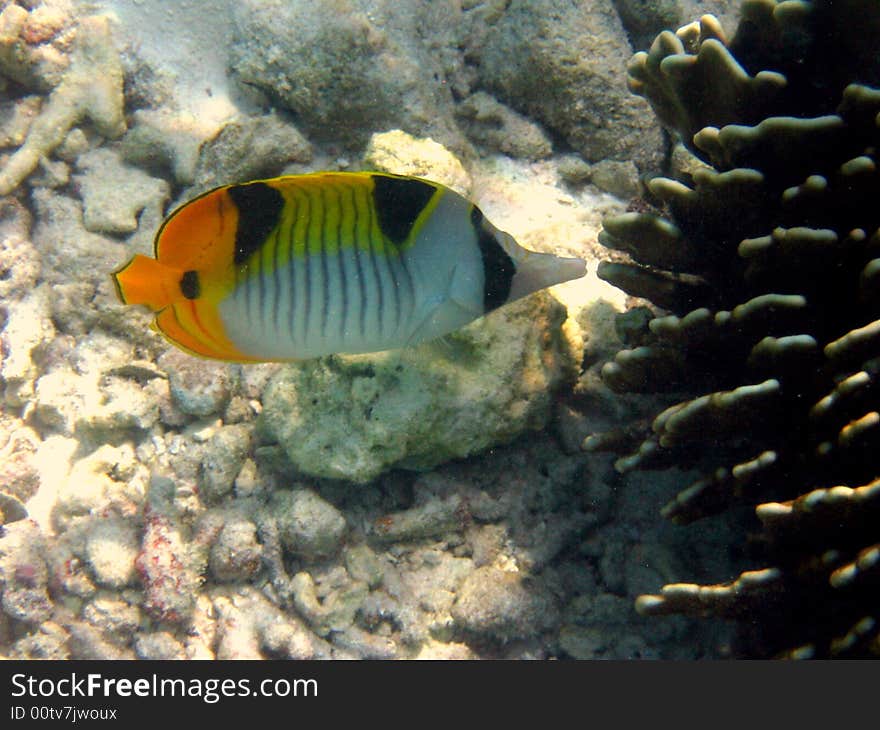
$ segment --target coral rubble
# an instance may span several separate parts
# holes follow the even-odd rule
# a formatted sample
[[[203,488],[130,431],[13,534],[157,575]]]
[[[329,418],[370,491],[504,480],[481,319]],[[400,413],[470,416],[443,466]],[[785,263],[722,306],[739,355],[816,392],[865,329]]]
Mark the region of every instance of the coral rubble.
[[[584,442],[588,450],[617,450],[620,471],[677,466],[696,469],[698,477],[663,509],[666,516],[682,524],[739,505],[756,505],[761,528],[748,546],[755,567],[730,583],[712,586],[676,583],[638,599],[637,610],[647,614],[710,614],[740,620],[743,652],[751,655],[856,656],[880,654],[878,478],[880,338],[877,274],[880,270],[877,151],[880,140],[880,65],[875,50],[880,39],[880,11],[874,1],[745,0],[738,29],[730,41],[711,15],[676,31],[660,33],[648,52],[637,53],[629,67],[631,89],[648,99],[658,116],[704,164],[678,179],[656,177],[647,183],[647,202],[638,210],[607,220],[599,241],[630,256],[600,265],[599,276],[667,311],[629,319],[625,336],[629,346],[603,367],[602,376],[614,390],[659,393],[668,406],[652,420],[622,431],[594,434]]]
[[[61,144],[72,127],[86,119],[92,122],[99,133],[108,138],[119,137],[126,129],[123,108],[123,74],[119,57],[111,39],[108,19],[104,16],[91,16],[83,19],[78,23],[68,66],[63,72],[57,85],[53,89],[39,115],[31,124],[23,144],[9,159],[0,172],[0,195],[6,195],[17,187],[38,165],[41,159]],[[20,13],[25,9],[9,4],[4,15],[14,8]]]

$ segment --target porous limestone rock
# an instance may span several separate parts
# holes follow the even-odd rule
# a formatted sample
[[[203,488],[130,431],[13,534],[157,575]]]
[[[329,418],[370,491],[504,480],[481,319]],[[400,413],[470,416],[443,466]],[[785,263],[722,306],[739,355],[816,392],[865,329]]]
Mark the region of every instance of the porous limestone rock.
[[[135,651],[139,659],[156,660],[185,659],[186,655],[183,647],[169,631],[154,631],[152,632],[137,632],[135,639]]]
[[[85,552],[88,564],[97,582],[101,585],[111,588],[118,588],[131,584],[136,577],[135,562],[139,549],[137,529],[135,525],[118,518],[110,518],[94,524],[86,539]]]
[[[143,508],[149,475],[148,469],[136,461],[134,451],[130,444],[117,447],[105,444],[86,456],[74,460],[69,473],[61,484],[57,486],[57,500],[51,516],[55,528],[62,532],[80,519],[97,520],[93,515],[102,515],[101,519],[117,516],[123,519],[130,519]]]
[[[303,1],[247,0],[236,4],[234,11],[235,32],[230,51],[230,65],[236,78],[245,85],[263,90],[271,99],[295,113],[304,130],[312,139],[337,141],[355,147],[362,145],[370,134],[378,130],[400,127],[414,134],[428,135],[460,152],[469,146],[454,122],[452,93],[445,79],[460,72],[461,60],[457,37],[461,12],[455,3],[400,2],[391,4],[372,0],[347,0],[337,3],[318,3]]]
[[[371,532],[376,539],[383,542],[401,542],[439,536],[460,526],[462,512],[465,508],[460,497],[455,495],[444,499],[428,499],[424,503],[409,509],[385,515],[374,523]]]
[[[366,583],[350,579],[343,569],[331,570],[316,581],[315,576],[303,570],[292,577],[291,585],[294,605],[299,613],[305,618],[314,632],[320,636],[326,636],[332,632],[342,632],[350,629],[369,592]]]
[[[219,582],[237,582],[251,580],[260,571],[262,548],[256,537],[257,527],[253,522],[239,515],[229,515],[225,520],[223,527],[210,550],[208,565],[211,575]]]
[[[40,286],[27,294],[24,298],[9,309],[7,319],[0,335],[4,355],[0,363],[0,373],[4,386],[4,396],[7,403],[14,406],[22,406],[33,395],[35,379],[39,373],[32,356],[35,349],[49,341],[56,334],[50,317],[51,305],[51,293],[48,287]]]
[[[201,148],[195,172],[195,192],[217,186],[275,176],[281,172],[285,165],[293,162],[306,163],[312,160],[311,145],[292,124],[283,120],[276,113],[257,117],[249,117],[227,123],[216,136],[204,143]]]
[[[169,194],[169,184],[163,180],[151,177],[142,171],[122,163],[116,153],[108,149],[100,148],[81,155],[75,163],[79,173],[73,178],[83,201],[83,222],[86,229],[93,232],[117,234],[131,233],[138,228],[138,215],[147,207],[151,207],[160,215]]]
[[[200,147],[205,141],[205,130],[190,114],[166,109],[139,109],[132,114],[132,125],[120,142],[120,151],[125,161],[145,168],[155,175],[171,175],[175,181],[183,185],[191,184],[195,177]]]
[[[21,520],[4,527],[0,549],[0,610],[14,620],[33,625],[47,620],[51,614],[52,606],[48,591],[48,572],[46,561],[47,544],[36,523],[29,520]]]
[[[382,582],[384,575],[384,566],[382,561],[377,555],[366,543],[346,547],[343,554],[346,570],[352,578],[365,582],[371,589],[376,587]]]
[[[167,372],[172,398],[175,404],[182,412],[191,416],[203,417],[220,412],[228,404],[235,381],[235,375],[233,370],[228,364],[194,357],[175,348],[170,348],[158,359],[158,365]]]
[[[575,3],[566,0],[513,0],[488,33],[484,46],[473,51],[478,58],[480,80],[504,102],[541,122],[590,162],[607,158],[620,160],[633,159],[641,168],[659,161],[661,142],[659,126],[649,117],[645,103],[628,95],[622,76],[626,58],[632,51],[611,1]]]
[[[267,658],[314,659],[321,641],[305,627],[298,617],[284,612],[274,605],[261,593],[250,587],[246,586],[225,591],[215,591],[212,603],[214,612],[219,618],[216,655],[218,659],[263,659]]]
[[[81,201],[46,188],[36,188],[30,197],[36,211],[32,240],[41,257],[43,280],[52,286],[51,307],[52,321],[60,332],[80,337],[96,330],[115,332],[148,347],[156,347],[162,339],[149,329],[150,316],[137,308],[125,307],[119,302],[110,273],[132,255],[125,245],[111,237],[89,231],[84,227]]]
[[[641,50],[648,47],[657,33],[668,27],[678,27],[681,23],[681,0],[613,0],[614,6],[635,50]],[[713,12],[705,8],[702,12]],[[727,0],[720,0],[720,3],[725,4]],[[715,3],[719,0],[708,0]]]
[[[71,650],[68,644],[69,634],[54,621],[47,621],[39,625],[35,632],[25,635],[13,644],[9,653],[9,657],[15,659],[29,659],[62,660],[71,658]]]
[[[22,6],[30,3],[6,3],[0,15],[0,84],[5,76],[26,88],[47,91],[58,85],[70,63],[66,50],[74,33],[69,15],[51,4],[38,4],[30,10]]]
[[[40,256],[30,237],[32,218],[27,208],[13,197],[0,201],[0,308],[7,311],[11,302],[27,295],[34,287],[41,272]]]
[[[308,474],[365,483],[392,467],[427,469],[454,458],[467,456],[547,424],[554,391],[574,377],[576,362],[559,329],[566,311],[545,291],[509,305],[449,335],[444,341],[425,344],[409,350],[354,356],[334,356],[283,367],[270,382],[265,392],[261,426],[266,438],[278,442],[297,469]]]
[[[97,597],[86,604],[81,613],[83,619],[107,636],[115,634],[120,635],[131,635],[136,631],[141,622],[141,613],[138,607],[124,600],[105,597]]]
[[[38,114],[41,107],[41,96],[31,95],[20,99],[10,100],[0,102],[0,148],[15,147],[20,146],[24,141],[31,123]]]
[[[311,561],[329,557],[338,550],[347,528],[346,521],[341,512],[311,489],[297,489],[292,491],[281,491],[273,495],[271,506],[271,513],[276,520],[282,545],[292,554]]]
[[[22,504],[32,497],[39,485],[36,456],[41,440],[36,431],[25,424],[21,419],[0,415],[0,525],[24,518],[27,513]]]
[[[636,165],[632,161],[603,160],[592,165],[590,172],[590,182],[598,188],[625,200],[635,197],[639,191],[639,177]]]
[[[458,591],[456,601],[452,608],[452,616],[463,631],[484,634],[502,641],[533,636],[554,626],[559,618],[559,611],[552,596],[542,584],[516,573],[504,571],[489,565],[475,570],[466,578]]]
[[[218,500],[232,492],[234,483],[245,462],[250,446],[251,427],[243,424],[232,424],[223,426],[216,430],[207,442],[205,457],[201,465],[202,479],[202,488],[207,499]]]
[[[76,431],[79,435],[95,438],[100,442],[118,441],[133,429],[146,432],[158,419],[162,394],[161,379],[146,368],[138,369],[131,343],[96,332],[81,338],[75,348],[65,349],[60,346],[52,358],[50,367],[36,381],[32,403],[37,420],[42,426],[69,435]],[[54,362],[62,357],[67,359]]]
[[[399,129],[395,129],[387,132],[372,134],[363,157],[364,164],[367,168],[396,174],[423,177],[445,185],[465,196],[469,194],[471,186],[471,178],[458,158],[441,144],[429,138],[419,139]]]
[[[480,146],[493,151],[519,158],[532,159],[544,159],[553,153],[552,142],[538,124],[511,109],[484,91],[478,91],[462,101],[456,109],[457,118],[470,138]]]
[[[146,513],[146,522],[139,553],[134,564],[144,586],[144,610],[157,621],[185,624],[190,621],[198,603],[198,588],[203,581],[209,557],[210,546],[216,539],[222,527],[222,521],[215,515],[209,515],[198,523],[195,530],[190,530],[180,517],[174,503],[169,501],[169,494],[161,494],[170,484],[159,486],[160,480],[154,480],[151,486],[151,503]]]

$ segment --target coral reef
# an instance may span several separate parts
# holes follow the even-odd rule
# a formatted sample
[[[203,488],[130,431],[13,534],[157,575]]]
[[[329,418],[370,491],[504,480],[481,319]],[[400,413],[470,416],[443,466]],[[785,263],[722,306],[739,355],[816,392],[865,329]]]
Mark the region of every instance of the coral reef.
[[[328,4],[219,0],[170,6],[114,0],[22,0],[0,4],[0,177],[9,190],[0,208],[0,657],[68,659],[588,658],[717,656],[726,654],[726,627],[677,617],[661,624],[639,616],[632,607],[636,596],[682,572],[683,555],[700,576],[733,571],[723,529],[711,540],[669,531],[653,514],[676,486],[672,478],[654,479],[649,499],[641,482],[626,482],[578,448],[583,435],[598,423],[617,423],[625,408],[596,383],[595,364],[617,343],[612,317],[625,298],[595,273],[499,311],[443,342],[401,352],[287,365],[241,365],[199,360],[172,348],[148,327],[149,314],[118,305],[109,273],[134,253],[146,253],[169,208],[211,186],[262,175],[369,166],[438,178],[469,194],[487,216],[533,250],[594,257],[599,220],[625,205],[600,189],[626,196],[638,171],[630,160],[585,161],[569,149],[577,134],[574,110],[529,118],[526,104],[492,97],[479,69],[480,51],[516,8],[514,3],[351,0]],[[633,102],[596,83],[596,103],[607,93],[628,105],[612,135],[623,140],[599,153],[626,154],[643,127],[632,128]],[[551,87],[584,90],[588,80],[550,62]],[[599,54],[578,68],[592,79],[605,75],[611,54]],[[590,32],[623,49],[620,26],[612,20]],[[580,366],[591,365],[578,383],[579,414],[566,393]],[[568,38],[565,13],[554,20],[553,38]]]
[[[669,312],[630,311],[620,328],[629,346],[603,367],[602,377],[614,390],[658,393],[666,407],[656,416],[627,428],[589,436],[585,448],[617,450],[619,471],[677,466],[696,470],[696,479],[662,510],[667,517],[682,524],[740,505],[758,505],[747,552],[754,568],[721,585],[672,584],[637,601],[640,613],[713,615],[739,620],[741,653],[800,657],[859,656],[879,654],[877,477],[878,415],[878,217],[874,201],[880,188],[875,154],[880,140],[880,67],[875,50],[880,37],[880,12],[874,2],[745,0],[738,29],[730,41],[713,17],[658,36],[648,52],[637,53],[630,65],[630,88],[647,98],[660,118],[703,163],[677,179],[654,177],[640,209],[607,220],[599,242],[629,255],[600,265],[599,276]]]

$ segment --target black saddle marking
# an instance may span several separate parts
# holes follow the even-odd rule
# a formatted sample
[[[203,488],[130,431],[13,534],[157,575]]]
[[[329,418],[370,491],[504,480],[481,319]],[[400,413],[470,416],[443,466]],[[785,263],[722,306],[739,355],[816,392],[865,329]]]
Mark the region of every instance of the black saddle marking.
[[[285,202],[283,195],[278,190],[263,182],[256,182],[229,187],[227,192],[238,210],[239,217],[235,237],[234,264],[243,265],[256,252],[260,249],[273,229],[278,225]]]
[[[377,174],[372,176],[374,183],[373,196],[380,229],[384,235],[394,243],[399,245],[407,239],[419,215],[428,204],[437,191],[436,187],[424,181],[413,178],[393,177]]]

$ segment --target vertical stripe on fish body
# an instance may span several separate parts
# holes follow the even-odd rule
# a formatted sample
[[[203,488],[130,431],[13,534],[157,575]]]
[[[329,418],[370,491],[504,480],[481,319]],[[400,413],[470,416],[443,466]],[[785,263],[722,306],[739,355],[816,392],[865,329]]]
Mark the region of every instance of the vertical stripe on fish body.
[[[354,173],[329,172],[276,178],[216,188],[177,208],[164,222],[155,239],[154,258],[137,255],[114,274],[118,295],[125,304],[144,304],[156,312],[155,327],[180,348],[204,357],[240,362],[297,360],[335,353],[363,353],[404,347],[442,336],[515,299],[551,285],[583,276],[585,261],[528,251],[488,222],[476,206],[447,187],[422,179],[374,172]]]

